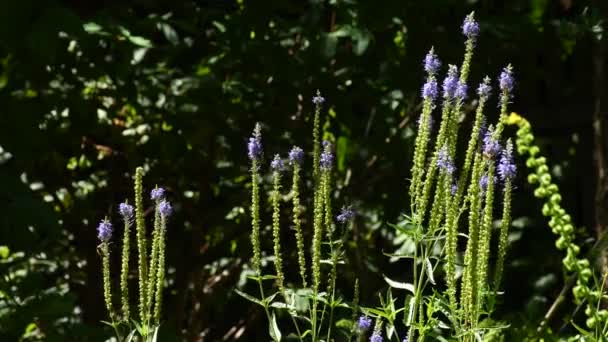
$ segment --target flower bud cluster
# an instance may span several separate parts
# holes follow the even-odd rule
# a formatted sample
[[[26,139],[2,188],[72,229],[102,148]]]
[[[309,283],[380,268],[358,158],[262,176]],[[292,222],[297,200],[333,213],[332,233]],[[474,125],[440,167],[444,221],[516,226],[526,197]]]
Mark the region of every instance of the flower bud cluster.
[[[561,205],[562,197],[559,192],[558,186],[552,182],[552,178],[545,157],[539,155],[540,149],[534,143],[534,136],[532,132],[530,123],[525,119],[514,113],[507,119],[508,123],[519,125],[516,142],[517,152],[521,155],[528,154],[526,165],[532,171],[528,176],[528,183],[537,186],[534,192],[535,197],[544,200],[542,215],[549,217],[549,225],[553,233],[559,236],[555,244],[558,249],[566,252],[566,257],[561,261],[568,272],[576,272],[577,279],[573,291],[575,302],[580,303],[587,301],[585,312],[587,318],[586,323],[589,328],[594,328],[599,323],[608,321],[608,310],[601,309],[597,306],[602,294],[601,289],[593,289],[590,284],[593,276],[593,272],[589,260],[583,257],[578,257],[581,248],[575,243],[575,229],[571,217]]]

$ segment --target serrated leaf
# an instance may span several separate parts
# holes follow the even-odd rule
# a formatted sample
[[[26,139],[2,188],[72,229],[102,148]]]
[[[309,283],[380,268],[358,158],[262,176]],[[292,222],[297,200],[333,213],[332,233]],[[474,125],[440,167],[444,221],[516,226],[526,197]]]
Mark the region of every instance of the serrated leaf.
[[[409,283],[406,283],[395,281],[383,275],[384,280],[386,281],[389,286],[395,288],[400,289],[404,289],[410,291],[413,295],[415,291],[415,290],[413,285]]]
[[[435,279],[434,278],[432,265],[428,257],[426,258],[425,259],[425,267],[427,275],[431,284],[436,285]]]
[[[261,306],[265,307],[263,301],[259,300],[259,299],[252,296],[237,289],[233,290],[242,297],[248,300]]]

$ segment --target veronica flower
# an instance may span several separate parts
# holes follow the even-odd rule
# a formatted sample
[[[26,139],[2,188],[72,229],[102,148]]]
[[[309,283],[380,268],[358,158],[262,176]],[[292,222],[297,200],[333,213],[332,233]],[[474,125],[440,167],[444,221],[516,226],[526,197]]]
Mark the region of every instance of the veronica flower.
[[[349,207],[343,207],[341,210],[340,214],[338,215],[336,219],[341,223],[344,224],[349,221],[355,216],[355,212]]]
[[[277,153],[271,163],[271,167],[273,171],[278,172],[282,171],[284,168],[284,163],[283,161]]]
[[[474,17],[473,13],[472,13],[466,17],[462,26],[462,31],[465,36],[470,39],[475,39],[478,35],[480,30],[479,25],[475,20]]]
[[[359,330],[364,331],[368,330],[371,326],[372,322],[371,318],[367,317],[368,316],[361,315],[359,318],[357,326]]]
[[[313,99],[312,97],[312,101],[315,105],[319,106],[325,102],[325,98],[324,98],[320,95],[320,91],[318,89],[315,97],[314,95]]]
[[[441,63],[434,51],[433,47],[427,54],[425,57],[424,62],[424,68],[427,73],[431,75],[435,74],[437,72],[441,65]]]
[[[454,65],[449,65],[448,72],[443,82],[442,89],[443,87],[443,95],[444,99],[452,99],[455,93],[459,82],[458,79],[458,68]]]
[[[374,332],[370,338],[370,342],[383,342],[383,337],[381,336],[379,332]]]
[[[127,203],[120,203],[119,206],[119,211],[121,215],[125,221],[129,221],[133,218],[134,214],[134,207],[130,205]]]
[[[165,200],[162,200],[159,204],[159,210],[162,216],[162,217],[166,218],[172,214],[173,209],[169,202]]]
[[[253,132],[252,138],[251,136],[247,145],[248,147],[248,156],[251,161],[258,160],[261,158],[262,154],[261,131],[261,125],[257,122]]]
[[[494,131],[491,127],[486,132],[484,137],[483,140],[484,144],[483,151],[485,155],[491,158],[495,156],[499,153],[500,149],[500,145],[498,141],[495,139],[493,135]]]
[[[484,79],[484,82],[480,84],[477,90],[477,94],[482,98],[486,98],[486,99],[490,96],[491,90],[491,86],[489,85],[490,79],[487,75]]]
[[[459,81],[458,83],[454,94],[455,98],[462,100],[466,99],[468,87],[466,83],[462,82]]]
[[[331,151],[331,144],[327,141],[323,141],[324,150],[320,157],[320,165],[321,169],[325,170],[329,170],[332,168],[334,157]]]
[[[423,85],[422,93],[422,97],[426,99],[434,100],[437,96],[438,92],[438,88],[437,83],[435,79],[432,79],[428,81]]]
[[[293,165],[297,164],[300,165],[303,163],[304,154],[303,150],[299,147],[298,146],[294,146],[289,153],[288,158],[290,163]]]
[[[501,157],[499,163],[497,167],[499,176],[503,182],[509,179],[513,179],[515,175],[516,171],[516,167],[513,161],[512,150],[513,152],[513,147],[509,140],[507,144],[506,148],[501,151]]]
[[[156,188],[151,191],[151,199],[154,200],[161,200],[165,195],[165,190],[162,188]]]
[[[500,89],[504,92],[511,92],[514,86],[514,81],[512,72],[512,68],[509,64],[509,66],[505,67],[501,73],[500,75],[499,82]]]
[[[113,230],[112,224],[106,219],[103,219],[99,224],[97,228],[98,236],[99,240],[102,242],[107,242],[111,239]]]

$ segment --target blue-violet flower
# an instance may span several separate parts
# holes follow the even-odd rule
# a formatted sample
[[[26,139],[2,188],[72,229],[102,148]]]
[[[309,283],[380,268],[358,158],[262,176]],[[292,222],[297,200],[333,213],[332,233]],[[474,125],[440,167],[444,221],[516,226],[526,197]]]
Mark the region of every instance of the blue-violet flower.
[[[424,62],[424,68],[427,73],[432,75],[436,73],[440,67],[441,63],[434,51],[433,47],[431,49],[427,54],[425,57]]]
[[[126,203],[120,203],[119,206],[119,211],[124,220],[127,221],[133,218],[134,212],[134,207]]]
[[[151,191],[151,199],[154,200],[160,200],[165,197],[165,192],[164,188],[159,188],[157,187]]]
[[[457,66],[453,65],[449,65],[448,72],[443,82],[442,89],[443,87],[443,97],[446,99],[452,99],[456,91],[458,84],[458,70]]]
[[[511,92],[514,86],[514,81],[512,72],[512,68],[509,64],[509,66],[505,67],[501,73],[500,75],[499,82],[500,89],[504,92]]]
[[[294,146],[289,153],[288,157],[289,161],[292,165],[297,164],[301,165],[303,162],[304,154],[303,150],[299,147],[298,146]]]
[[[248,156],[251,161],[260,159],[262,154],[261,131],[261,125],[257,122],[253,132],[252,138],[251,136],[247,145],[248,147]]]
[[[473,13],[470,13],[465,19],[462,26],[462,31],[465,36],[470,39],[475,39],[478,35],[480,30],[479,25],[479,24],[475,21]]]
[[[340,214],[337,217],[337,221],[338,221],[343,224],[349,221],[355,216],[355,212],[349,207],[343,207],[341,210]]]
[[[502,150],[501,154],[501,158],[497,167],[499,176],[503,182],[509,179],[513,179],[516,173],[516,167],[513,161],[512,150],[513,152],[513,147],[509,140],[507,144],[506,148]]]
[[[111,239],[113,230],[112,224],[106,219],[103,219],[99,224],[97,228],[98,233],[98,237],[101,242],[107,242]]]
[[[278,154],[276,154],[271,162],[271,167],[273,171],[278,172],[282,171],[284,168],[284,163],[283,161]]]
[[[173,209],[169,202],[165,200],[164,200],[159,203],[159,210],[161,214],[164,218],[166,218],[172,214]]]
[[[429,99],[434,100],[437,96],[438,92],[438,88],[437,83],[435,79],[432,79],[428,81],[423,85],[422,93],[422,97],[426,99]]]
[[[361,315],[359,318],[357,328],[363,331],[367,330],[371,327],[372,321],[369,317]]]

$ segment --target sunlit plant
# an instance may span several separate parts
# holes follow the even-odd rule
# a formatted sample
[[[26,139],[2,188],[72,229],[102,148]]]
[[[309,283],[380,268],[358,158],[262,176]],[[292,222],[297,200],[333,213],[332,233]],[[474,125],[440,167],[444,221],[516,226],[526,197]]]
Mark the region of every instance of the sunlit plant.
[[[120,310],[116,310],[113,304],[112,279],[110,272],[110,255],[112,248],[113,226],[107,218],[101,221],[97,229],[100,242],[99,249],[102,260],[104,299],[110,321],[106,323],[112,326],[119,341],[156,341],[161,322],[162,304],[162,299],[165,277],[165,254],[166,244],[165,239],[168,220],[172,212],[172,205],[166,200],[165,189],[157,187],[151,191],[150,196],[155,205],[153,226],[149,242],[144,216],[143,183],[143,169],[137,167],[135,177],[135,208],[126,201],[118,206],[118,211],[124,224],[122,240],[121,270],[120,277]],[[138,263],[138,275],[137,280],[139,292],[137,314],[132,313],[130,306],[129,287],[129,263],[131,252],[130,244],[133,221],[135,220]]]

